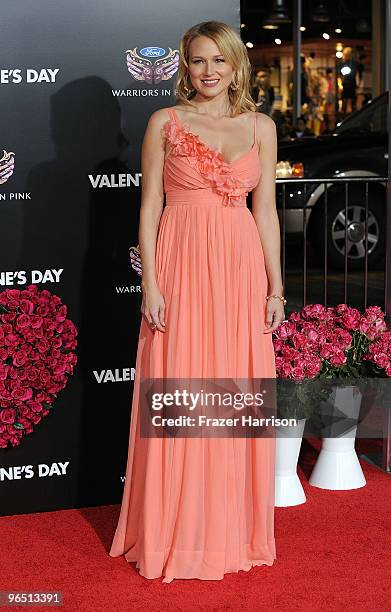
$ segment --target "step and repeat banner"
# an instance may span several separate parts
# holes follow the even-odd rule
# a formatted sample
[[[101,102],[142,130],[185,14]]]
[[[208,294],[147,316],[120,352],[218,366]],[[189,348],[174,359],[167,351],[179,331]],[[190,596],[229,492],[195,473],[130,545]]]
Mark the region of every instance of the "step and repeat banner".
[[[125,473],[141,303],[140,277],[131,265],[130,249],[138,244],[141,175],[140,150],[147,119],[156,109],[174,104],[174,84],[178,66],[179,39],[186,29],[198,22],[217,19],[240,29],[239,0],[183,2],[179,0],[110,0],[69,0],[64,4],[45,0],[21,0],[6,5],[0,24],[1,55],[0,64],[1,116],[0,143],[0,515],[5,515],[115,503],[121,499]]]

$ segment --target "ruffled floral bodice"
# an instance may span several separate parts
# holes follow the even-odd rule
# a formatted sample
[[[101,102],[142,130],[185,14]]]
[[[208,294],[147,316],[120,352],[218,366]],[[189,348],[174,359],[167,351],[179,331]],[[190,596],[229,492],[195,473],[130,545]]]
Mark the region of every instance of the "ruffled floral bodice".
[[[227,205],[243,204],[248,193],[257,185],[260,175],[259,161],[256,145],[251,150],[233,163],[228,163],[220,152],[202,142],[199,137],[190,130],[187,124],[181,123],[170,108],[170,118],[163,126],[164,135],[170,146],[164,165],[177,158],[181,158],[184,163],[190,165],[202,178],[203,184],[222,196],[222,204]]]

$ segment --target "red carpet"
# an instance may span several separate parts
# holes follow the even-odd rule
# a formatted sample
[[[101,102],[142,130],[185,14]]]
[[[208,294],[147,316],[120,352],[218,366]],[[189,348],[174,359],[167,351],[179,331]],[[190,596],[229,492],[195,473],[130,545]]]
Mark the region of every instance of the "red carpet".
[[[43,591],[61,590],[65,596],[62,610],[98,612],[146,610],[193,610],[217,612],[228,610],[249,610],[299,612],[310,610],[332,612],[352,610],[369,612],[389,609],[390,594],[390,577],[391,477],[365,462],[362,463],[368,486],[355,491],[335,492],[316,489],[306,482],[316,456],[316,450],[304,439],[300,462],[300,474],[307,497],[307,503],[297,507],[276,509],[276,525],[277,559],[273,567],[255,567],[248,572],[226,575],[223,581],[177,580],[170,584],[162,584],[160,579],[151,581],[139,576],[134,564],[129,564],[122,558],[109,558],[108,551],[115,528],[119,507],[111,506],[52,512],[0,518],[1,559],[0,564],[0,590]],[[50,610],[54,607],[34,607],[35,610]]]

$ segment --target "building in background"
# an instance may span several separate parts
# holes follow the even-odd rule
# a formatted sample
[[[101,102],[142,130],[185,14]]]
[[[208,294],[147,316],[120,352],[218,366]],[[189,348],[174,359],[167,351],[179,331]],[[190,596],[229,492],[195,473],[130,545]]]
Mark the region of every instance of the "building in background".
[[[252,95],[260,111],[273,116],[277,123],[279,139],[284,140],[297,128],[298,115],[305,118],[306,128],[316,135],[333,130],[337,123],[386,89],[387,54],[385,29],[386,0],[301,0],[301,36],[300,57],[301,73],[299,79],[301,94],[301,108],[295,117],[293,101],[294,63],[293,11],[298,0],[271,0],[261,3],[256,0],[241,0],[241,32],[253,67],[252,84]]]

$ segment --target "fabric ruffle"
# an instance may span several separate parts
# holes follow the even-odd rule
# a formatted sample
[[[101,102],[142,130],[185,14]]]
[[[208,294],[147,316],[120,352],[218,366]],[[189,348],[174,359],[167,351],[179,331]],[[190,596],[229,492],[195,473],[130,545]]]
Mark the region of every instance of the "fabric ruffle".
[[[197,135],[190,131],[187,124],[180,125],[176,120],[170,119],[164,124],[163,129],[165,138],[169,141],[171,147],[169,155],[188,157],[191,164],[205,177],[209,180],[216,192],[223,196],[223,205],[230,205],[241,204],[245,199],[250,190],[253,186],[251,180],[247,179],[240,179],[233,174],[233,168],[231,164],[227,163],[221,153],[202,142]]]

